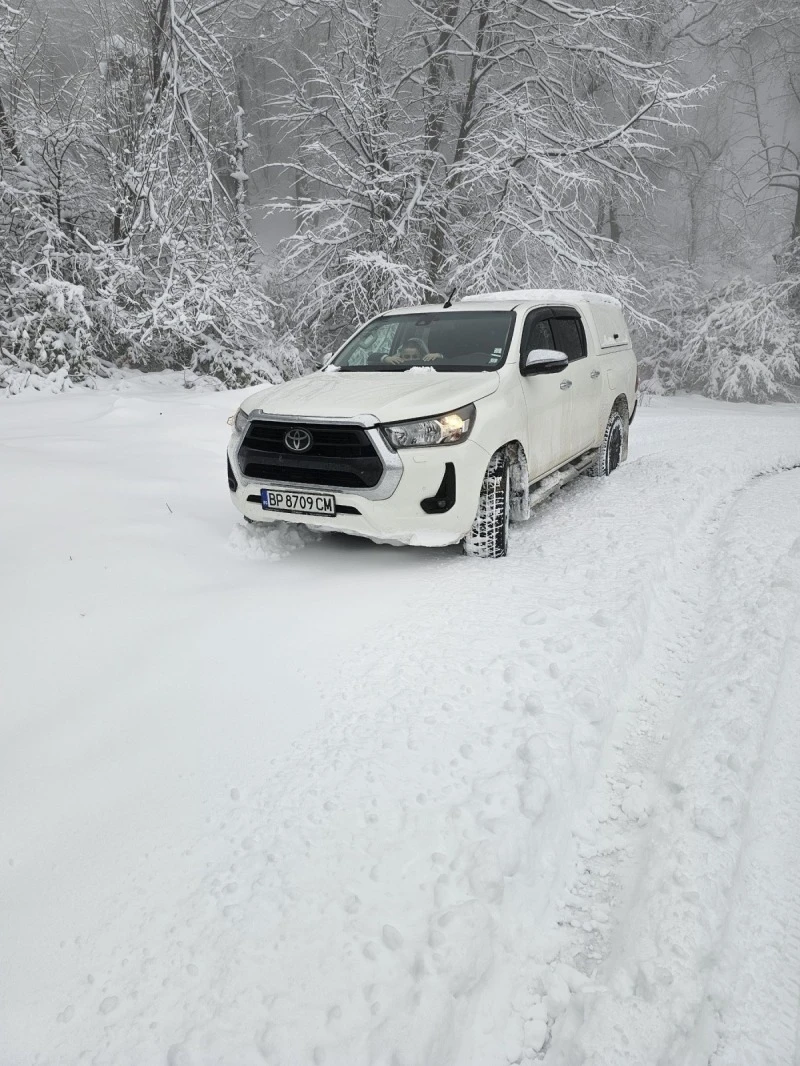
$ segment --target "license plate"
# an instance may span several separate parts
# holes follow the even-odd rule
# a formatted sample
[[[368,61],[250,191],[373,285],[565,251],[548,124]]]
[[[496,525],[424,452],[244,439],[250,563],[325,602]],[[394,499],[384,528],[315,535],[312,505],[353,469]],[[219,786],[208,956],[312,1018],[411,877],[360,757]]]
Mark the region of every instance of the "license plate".
[[[267,489],[261,489],[262,508],[266,510],[324,516],[335,516],[336,512],[335,496],[331,494],[315,493],[304,493],[292,491]]]

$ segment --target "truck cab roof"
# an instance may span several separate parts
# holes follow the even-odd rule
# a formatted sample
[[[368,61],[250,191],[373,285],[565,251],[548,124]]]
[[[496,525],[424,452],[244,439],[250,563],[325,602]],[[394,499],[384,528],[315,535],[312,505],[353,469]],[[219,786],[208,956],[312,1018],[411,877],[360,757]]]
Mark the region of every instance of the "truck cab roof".
[[[602,305],[621,310],[621,302],[615,297],[590,291],[561,289],[520,289],[467,295],[445,308],[443,304],[427,304],[395,309],[385,312],[389,314],[410,314],[441,310],[447,312],[491,310],[514,310],[523,307],[571,305],[577,304]]]

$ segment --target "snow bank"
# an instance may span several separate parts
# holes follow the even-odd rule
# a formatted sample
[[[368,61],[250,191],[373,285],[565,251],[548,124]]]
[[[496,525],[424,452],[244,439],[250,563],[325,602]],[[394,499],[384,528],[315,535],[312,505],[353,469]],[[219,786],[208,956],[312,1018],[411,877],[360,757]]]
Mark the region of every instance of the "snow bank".
[[[310,542],[319,539],[319,534],[303,526],[286,523],[269,526],[250,525],[243,522],[236,525],[229,538],[229,546],[234,552],[248,559],[276,561],[303,547]]]
[[[21,370],[14,372],[7,368],[0,369],[0,396],[4,399],[42,394],[56,394],[68,391],[76,393],[133,391],[140,393],[166,388],[172,390],[183,388],[189,390],[221,391],[223,386],[219,379],[189,370],[140,371],[132,368],[120,368],[109,365],[103,368],[103,373],[77,382],[70,380],[67,366],[44,375]]]

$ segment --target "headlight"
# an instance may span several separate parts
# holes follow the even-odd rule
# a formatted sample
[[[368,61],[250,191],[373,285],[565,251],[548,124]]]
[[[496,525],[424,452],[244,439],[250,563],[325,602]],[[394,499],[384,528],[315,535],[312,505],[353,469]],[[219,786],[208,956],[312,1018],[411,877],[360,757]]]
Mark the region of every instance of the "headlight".
[[[244,413],[240,407],[234,414],[228,417],[227,422],[230,425],[236,433],[243,433],[249,421],[249,416]]]
[[[463,441],[469,436],[475,420],[475,407],[471,404],[458,410],[430,418],[384,425],[381,428],[388,442],[396,449],[401,448],[453,444]]]

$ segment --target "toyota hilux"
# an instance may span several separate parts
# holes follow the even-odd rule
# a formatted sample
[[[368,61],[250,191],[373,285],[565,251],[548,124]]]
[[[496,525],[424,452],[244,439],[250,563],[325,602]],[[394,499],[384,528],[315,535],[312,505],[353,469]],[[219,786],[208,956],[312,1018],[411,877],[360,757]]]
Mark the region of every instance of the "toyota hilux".
[[[580,474],[608,476],[627,456],[629,426],[637,403],[637,366],[621,305],[613,296],[564,290],[520,290],[466,297],[457,302],[389,310],[361,326],[317,372],[250,394],[230,420],[233,429],[228,449],[228,482],[233,503],[250,522],[294,522],[390,542],[433,546],[460,543],[468,555],[499,558],[508,552],[509,522],[527,520],[533,507]]]

